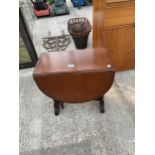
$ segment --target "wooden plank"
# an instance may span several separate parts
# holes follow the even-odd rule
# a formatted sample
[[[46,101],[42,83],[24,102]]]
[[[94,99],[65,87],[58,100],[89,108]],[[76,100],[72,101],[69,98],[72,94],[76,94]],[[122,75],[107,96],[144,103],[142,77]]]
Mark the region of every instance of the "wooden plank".
[[[104,19],[103,15],[104,13],[104,5],[103,1],[99,0],[95,0],[94,2],[93,9],[93,47],[103,47],[103,34],[100,32],[103,32],[104,28],[103,29]]]
[[[108,27],[117,26],[123,25],[134,24],[135,20],[135,9],[134,5],[127,5],[123,6],[117,7],[108,8],[104,9],[104,27]]]

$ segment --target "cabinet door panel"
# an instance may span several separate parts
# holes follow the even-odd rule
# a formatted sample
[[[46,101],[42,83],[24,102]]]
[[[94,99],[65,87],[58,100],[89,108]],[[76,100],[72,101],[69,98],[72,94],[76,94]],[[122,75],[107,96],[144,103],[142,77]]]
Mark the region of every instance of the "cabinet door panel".
[[[114,64],[117,71],[132,69],[135,67],[135,53],[134,55],[135,47],[135,29],[133,25],[131,25],[127,26],[120,27],[105,29],[104,31],[103,36],[107,36],[103,38],[104,46],[104,47],[108,49],[109,52],[111,52]]]
[[[131,0],[106,0],[106,3],[111,3],[120,2],[124,2],[129,1]]]
[[[125,5],[123,6],[117,7],[113,7],[104,9],[104,27],[120,26],[121,25],[133,24],[135,20],[134,17],[135,19],[134,15],[135,13],[135,9],[134,5]]]

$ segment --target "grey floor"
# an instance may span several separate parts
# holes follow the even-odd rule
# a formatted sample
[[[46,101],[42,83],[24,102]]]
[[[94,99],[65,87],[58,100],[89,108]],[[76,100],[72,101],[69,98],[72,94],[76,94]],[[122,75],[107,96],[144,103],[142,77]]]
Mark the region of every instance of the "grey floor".
[[[135,71],[133,70],[122,72],[116,74],[114,83],[109,92],[105,96],[105,113],[101,114],[99,111],[99,105],[97,101],[91,101],[84,104],[77,104],[77,105],[65,103],[65,109],[61,111],[60,115],[56,117],[53,113],[53,100],[45,96],[37,87],[32,77],[33,69],[35,68],[20,70],[19,82],[20,82],[19,94],[20,108],[19,115],[20,113],[20,130],[19,134],[20,138],[20,155],[134,155],[134,138],[135,140],[134,133],[135,128],[134,125],[135,121],[134,120],[134,85]],[[68,33],[66,23],[68,18],[82,16],[87,17],[92,24],[92,7],[83,7],[80,12],[77,8],[73,8],[70,2],[67,2],[71,10],[71,15],[48,18],[41,18],[36,20],[32,33],[34,42],[38,55],[42,52],[47,52],[42,45],[42,37],[48,36],[61,35],[62,28],[66,34]],[[88,44],[88,48],[92,46],[92,37],[90,33]],[[73,41],[68,49],[75,48]]]
[[[99,113],[99,106],[97,101],[91,101],[84,104],[77,104],[79,105],[69,104],[65,103],[65,109],[61,111],[60,116],[55,116],[53,113],[54,109],[52,104],[53,100],[47,97],[43,94],[39,90],[33,80],[32,75],[33,69],[29,69],[20,71],[20,154],[23,155],[92,155],[134,155],[134,106],[133,101],[129,103],[126,99],[128,94],[123,94],[122,90],[130,91],[130,89],[128,90],[129,85],[133,86],[134,77],[130,75],[134,74],[134,71],[129,71],[125,73],[117,73],[114,84],[110,90],[105,96],[105,108],[106,110],[104,114]],[[126,83],[126,76],[128,73],[128,79],[129,83]],[[122,81],[122,85],[120,87],[117,81]]]

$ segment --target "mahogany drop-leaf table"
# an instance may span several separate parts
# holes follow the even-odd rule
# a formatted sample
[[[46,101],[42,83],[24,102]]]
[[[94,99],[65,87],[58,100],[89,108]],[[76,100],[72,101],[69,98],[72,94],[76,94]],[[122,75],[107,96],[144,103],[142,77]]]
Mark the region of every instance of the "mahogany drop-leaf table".
[[[55,115],[58,115],[60,111],[60,108],[64,108],[64,102],[71,103],[79,103],[88,101],[93,100],[100,100],[100,110],[103,114],[104,110],[104,101],[103,97],[105,93],[109,90],[114,80],[115,70],[112,63],[110,55],[104,48],[98,48],[94,49],[76,50],[60,52],[44,53],[41,54],[35,67],[33,74],[34,79],[39,89],[46,95],[50,97],[54,100],[54,105]]]

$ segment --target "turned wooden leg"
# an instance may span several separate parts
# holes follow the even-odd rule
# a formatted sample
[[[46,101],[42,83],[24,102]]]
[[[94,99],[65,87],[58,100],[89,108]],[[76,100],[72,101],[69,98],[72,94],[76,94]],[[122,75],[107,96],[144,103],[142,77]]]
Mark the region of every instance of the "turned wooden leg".
[[[100,103],[100,112],[103,113],[104,113],[104,101],[103,97],[99,97],[101,98],[98,98],[98,100]]]
[[[60,106],[63,110],[64,108],[64,103],[62,102],[58,102],[60,103]]]
[[[54,111],[55,115],[59,115],[60,110],[60,106],[59,101],[54,100]]]

